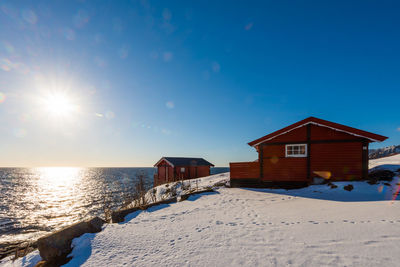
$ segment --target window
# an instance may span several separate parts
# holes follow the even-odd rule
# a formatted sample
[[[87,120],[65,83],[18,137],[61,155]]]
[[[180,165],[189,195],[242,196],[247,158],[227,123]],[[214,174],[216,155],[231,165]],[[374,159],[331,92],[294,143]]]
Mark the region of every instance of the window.
[[[286,145],[286,157],[306,157],[307,155],[307,145],[305,144],[294,144],[292,145]]]
[[[183,167],[181,167],[180,172],[183,173],[185,172],[185,168]]]

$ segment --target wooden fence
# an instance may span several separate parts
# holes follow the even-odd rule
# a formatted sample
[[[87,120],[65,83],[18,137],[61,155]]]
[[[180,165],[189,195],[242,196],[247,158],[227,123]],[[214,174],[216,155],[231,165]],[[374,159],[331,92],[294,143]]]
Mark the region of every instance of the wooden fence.
[[[244,179],[248,178],[251,179],[259,178],[260,176],[260,167],[259,162],[237,162],[235,163],[230,163],[230,175],[231,179]]]

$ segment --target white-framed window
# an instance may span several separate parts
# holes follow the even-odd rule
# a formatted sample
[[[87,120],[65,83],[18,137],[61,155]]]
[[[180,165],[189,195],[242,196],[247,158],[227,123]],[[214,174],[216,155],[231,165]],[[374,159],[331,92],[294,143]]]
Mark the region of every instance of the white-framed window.
[[[285,152],[286,157],[306,157],[307,155],[307,145],[305,144],[289,144],[285,146],[285,148],[286,154]]]

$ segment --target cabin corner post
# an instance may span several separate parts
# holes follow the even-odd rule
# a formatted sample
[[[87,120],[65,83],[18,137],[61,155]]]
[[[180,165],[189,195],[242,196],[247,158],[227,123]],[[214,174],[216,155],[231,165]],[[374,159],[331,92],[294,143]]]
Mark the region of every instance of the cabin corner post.
[[[368,147],[369,145],[367,140],[363,140],[362,143],[362,177],[363,179],[367,179],[368,177],[368,159],[369,161],[368,154]]]
[[[260,171],[260,175],[259,179],[262,180],[263,178],[263,154],[264,146],[265,145],[261,144],[259,146],[259,161]]]
[[[311,124],[307,124],[307,158],[307,178],[310,182],[311,180]]]

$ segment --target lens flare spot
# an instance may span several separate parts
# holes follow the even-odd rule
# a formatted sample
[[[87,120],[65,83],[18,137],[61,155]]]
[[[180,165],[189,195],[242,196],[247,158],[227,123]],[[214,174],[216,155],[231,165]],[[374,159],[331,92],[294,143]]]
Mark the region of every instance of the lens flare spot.
[[[62,31],[63,34],[66,39],[71,41],[75,39],[76,37],[75,31],[74,31],[71,29],[67,27],[68,28],[64,28]]]
[[[245,26],[245,30],[247,31],[251,30],[253,26],[253,22],[251,22],[246,25]]]
[[[0,103],[3,103],[6,99],[6,95],[4,93],[0,92]]]
[[[3,43],[2,41],[2,46],[5,51],[10,54],[13,54],[15,50],[13,46],[9,43],[5,41]]]
[[[320,177],[324,179],[330,179],[332,177],[332,173],[329,171],[314,171],[313,173]]]
[[[17,129],[14,130],[14,135],[18,138],[23,138],[25,137],[27,133],[25,129],[21,128]]]
[[[275,164],[278,163],[279,159],[277,156],[274,156],[270,159],[271,163]]]
[[[37,16],[34,11],[27,9],[29,10],[23,10],[21,13],[22,18],[27,22],[31,24],[36,24],[37,20]]]
[[[173,101],[169,101],[167,102],[166,103],[166,107],[169,109],[173,109],[175,106]]]
[[[94,62],[97,66],[102,67],[106,67],[107,63],[106,62],[103,58],[97,56],[94,58]]]
[[[115,118],[115,113],[112,111],[107,111],[105,115],[106,118],[111,120],[111,119]]]
[[[74,16],[73,21],[75,26],[79,28],[81,28],[86,24],[88,23],[90,18],[88,14],[85,10],[79,10],[77,14]]]
[[[170,135],[171,133],[171,131],[167,129],[163,128],[161,131],[162,133],[166,135]]]
[[[397,198],[400,192],[400,185],[398,185],[394,193],[393,192],[393,196],[392,200],[395,201]]]
[[[163,59],[166,63],[167,62],[171,61],[173,57],[173,53],[171,52],[164,52],[163,55]]]
[[[5,58],[1,59],[0,60],[0,68],[4,71],[10,71],[14,66],[14,65],[9,59]]]
[[[349,167],[346,166],[343,168],[343,171],[346,175],[349,171]]]
[[[220,72],[220,64],[217,62],[213,62],[212,64],[212,68],[213,72],[217,73]]]
[[[118,52],[120,58],[123,59],[127,58],[129,54],[129,50],[128,46],[125,45],[121,47]]]
[[[383,192],[384,186],[382,185],[381,184],[378,188],[378,192],[381,193]]]

